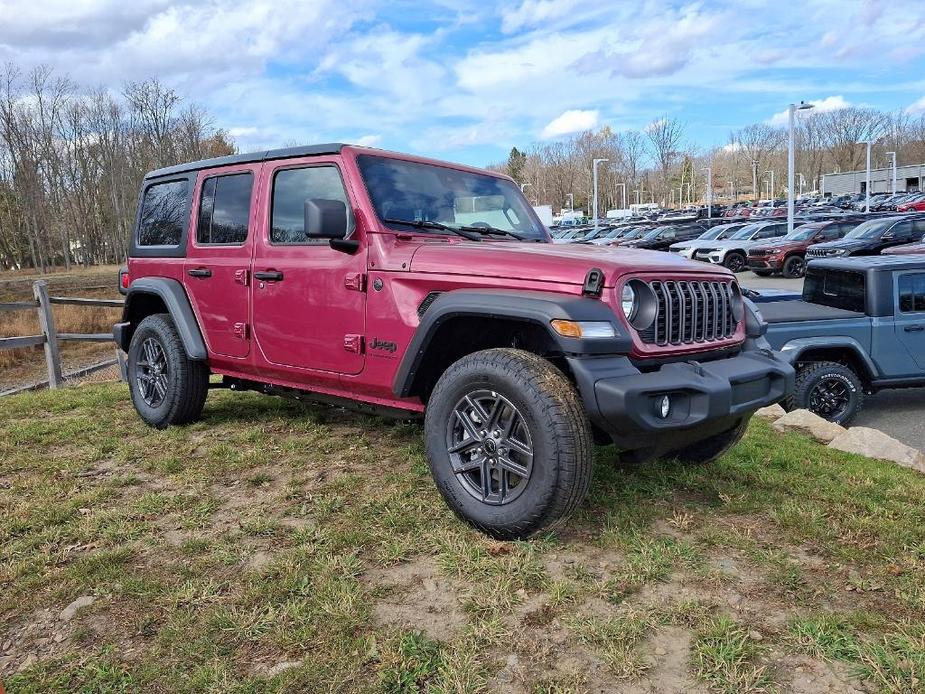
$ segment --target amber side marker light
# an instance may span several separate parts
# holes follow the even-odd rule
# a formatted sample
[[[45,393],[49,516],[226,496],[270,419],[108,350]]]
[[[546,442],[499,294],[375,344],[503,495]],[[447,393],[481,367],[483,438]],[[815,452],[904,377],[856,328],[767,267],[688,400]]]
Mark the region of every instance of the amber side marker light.
[[[551,325],[557,334],[564,337],[589,339],[598,338],[610,338],[615,337],[615,332],[612,324],[606,321],[575,321],[559,319],[551,320]]]

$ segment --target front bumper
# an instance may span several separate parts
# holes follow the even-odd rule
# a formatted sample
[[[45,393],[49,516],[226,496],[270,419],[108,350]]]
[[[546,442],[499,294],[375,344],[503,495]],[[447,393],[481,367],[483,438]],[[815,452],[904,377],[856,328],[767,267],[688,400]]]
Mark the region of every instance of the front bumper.
[[[572,357],[567,360],[576,380],[590,420],[613,438],[616,445],[623,450],[649,449],[661,453],[673,450],[729,429],[741,418],[750,416],[755,410],[778,402],[793,390],[794,370],[780,355],[769,350],[749,350],[735,356],[703,362],[689,361],[664,364],[654,371],[642,372],[626,357]],[[656,401],[663,395],[669,395],[671,407],[668,417],[662,419],[656,412]]]
[[[781,265],[780,258],[773,256],[748,256],[747,261],[747,265],[749,269],[770,270],[780,269]]]

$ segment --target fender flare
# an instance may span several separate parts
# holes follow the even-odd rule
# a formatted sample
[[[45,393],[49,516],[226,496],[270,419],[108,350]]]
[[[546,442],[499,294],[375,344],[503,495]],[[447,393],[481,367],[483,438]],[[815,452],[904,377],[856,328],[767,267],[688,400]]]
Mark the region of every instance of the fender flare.
[[[208,355],[202,334],[188,297],[181,283],[175,279],[154,277],[145,277],[132,282],[127,291],[123,313],[123,322],[116,325],[113,330],[114,338],[121,349],[127,352],[136,326],[131,320],[133,299],[145,295],[160,297],[175,325],[189,359],[197,361],[206,360]]]
[[[804,353],[812,349],[837,349],[847,350],[857,357],[867,370],[870,378],[875,379],[880,375],[876,365],[861,344],[855,339],[849,336],[820,336],[796,338],[785,343],[779,350],[785,360],[792,365],[796,364]]]
[[[442,325],[453,319],[461,317],[478,317],[521,321],[541,326],[564,355],[581,355],[628,354],[632,347],[632,337],[609,306],[598,299],[550,292],[500,289],[471,290],[461,289],[441,293],[426,310],[401,360],[393,381],[393,393],[398,397],[410,397],[417,373],[425,358],[434,336]],[[616,335],[611,338],[580,339],[561,336],[552,329],[550,322],[557,319],[580,321],[601,321],[610,323]]]

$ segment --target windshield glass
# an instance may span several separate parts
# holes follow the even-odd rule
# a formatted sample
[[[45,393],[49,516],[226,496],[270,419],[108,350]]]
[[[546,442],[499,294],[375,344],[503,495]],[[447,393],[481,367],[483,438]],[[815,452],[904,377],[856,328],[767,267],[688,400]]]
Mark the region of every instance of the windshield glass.
[[[760,226],[754,223],[753,225],[747,225],[739,230],[728,237],[731,240],[738,240],[745,239],[749,238],[756,229]]]
[[[456,228],[465,227],[496,228],[515,235],[525,240],[547,240],[543,228],[516,185],[510,181],[485,174],[462,171],[446,167],[370,155],[359,155],[357,162],[379,220],[405,220],[412,222],[433,222]],[[416,228],[429,233],[441,233],[438,229]]]
[[[794,231],[784,237],[788,240],[807,240],[814,236],[823,227],[814,225],[806,225]]]
[[[861,224],[846,234],[844,238],[848,239],[863,238],[872,238],[877,236],[884,232],[892,222],[885,222],[882,220],[870,220]]]

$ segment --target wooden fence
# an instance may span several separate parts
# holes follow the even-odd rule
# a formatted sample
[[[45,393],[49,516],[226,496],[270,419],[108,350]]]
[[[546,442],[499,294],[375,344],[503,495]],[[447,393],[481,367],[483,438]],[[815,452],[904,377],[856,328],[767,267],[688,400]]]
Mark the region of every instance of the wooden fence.
[[[41,334],[36,335],[12,337],[0,337],[0,350],[43,345],[48,371],[48,387],[53,390],[64,384],[59,348],[59,341],[113,342],[113,336],[109,333],[86,334],[80,333],[60,333],[56,330],[52,305],[122,307],[125,301],[116,299],[97,299],[49,296],[47,280],[38,280],[33,283],[34,301],[28,301],[0,303],[0,312],[27,310],[37,310]],[[82,370],[81,375],[116,364],[117,360],[113,359]]]

